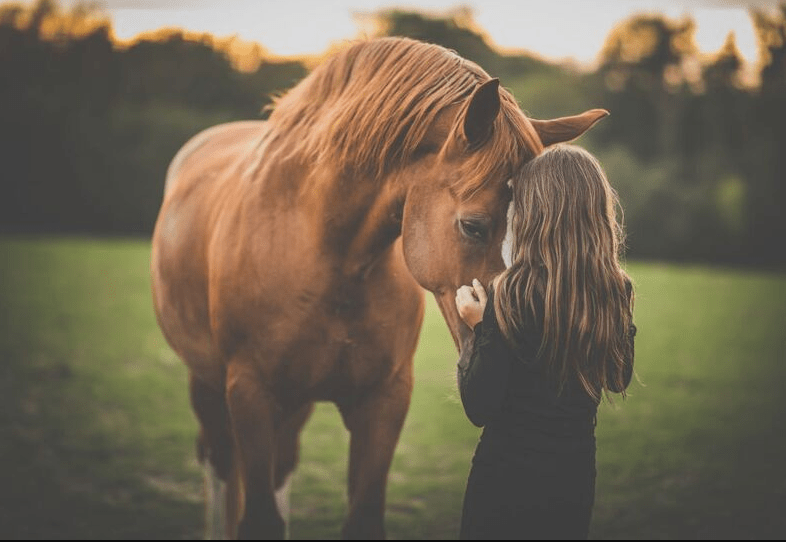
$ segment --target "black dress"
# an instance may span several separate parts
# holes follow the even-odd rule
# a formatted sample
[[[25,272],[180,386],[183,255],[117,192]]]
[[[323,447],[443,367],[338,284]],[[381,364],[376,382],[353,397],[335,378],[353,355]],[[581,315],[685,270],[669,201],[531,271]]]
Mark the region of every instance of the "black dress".
[[[489,290],[489,297],[482,321],[474,328],[474,336],[463,345],[457,373],[460,395],[467,416],[474,425],[484,428],[475,451],[464,497],[460,535],[460,539],[587,539],[595,495],[595,425],[597,406],[575,378],[568,381],[560,394],[547,378],[544,369],[536,359],[539,337],[534,330],[522,352],[513,352],[502,337],[493,308],[493,292]],[[624,375],[624,386],[628,386],[632,373],[635,326],[631,325],[629,335],[631,356]]]

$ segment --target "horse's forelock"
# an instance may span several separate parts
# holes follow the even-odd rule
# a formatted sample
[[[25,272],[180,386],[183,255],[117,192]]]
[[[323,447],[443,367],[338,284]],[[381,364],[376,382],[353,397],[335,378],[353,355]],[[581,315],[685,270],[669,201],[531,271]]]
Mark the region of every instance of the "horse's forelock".
[[[489,79],[489,75],[475,64],[440,46],[404,38],[383,38],[353,44],[314,69],[308,77],[277,101],[269,120],[269,141],[278,141],[283,152],[290,156],[297,156],[306,163],[355,171],[377,178],[384,176],[400,165],[410,161],[439,113],[449,106],[466,100],[479,83]],[[495,122],[493,139],[469,157],[466,174],[456,190],[464,194],[471,192],[492,178],[509,175],[512,165],[522,163],[539,152],[539,140],[511,95],[502,89],[502,109]]]
[[[500,183],[507,182],[519,168],[542,151],[543,146],[534,128],[521,110],[510,92],[500,87],[501,99],[500,111],[493,125],[491,138],[480,148],[476,150],[463,162],[462,173],[451,188],[458,198],[465,200],[490,183]],[[459,137],[458,133],[451,137]]]

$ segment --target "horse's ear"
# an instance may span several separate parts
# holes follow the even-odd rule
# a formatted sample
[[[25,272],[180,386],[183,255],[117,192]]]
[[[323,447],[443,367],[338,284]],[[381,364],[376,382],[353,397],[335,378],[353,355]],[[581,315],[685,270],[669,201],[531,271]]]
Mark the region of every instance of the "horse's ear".
[[[492,132],[493,123],[500,111],[499,78],[494,78],[478,86],[472,94],[463,121],[463,132],[469,147],[476,147],[485,142]]]
[[[584,133],[589,129],[599,120],[610,113],[603,109],[592,109],[578,115],[564,117],[548,120],[529,119],[538,134],[544,147],[557,143],[570,141],[575,139]]]

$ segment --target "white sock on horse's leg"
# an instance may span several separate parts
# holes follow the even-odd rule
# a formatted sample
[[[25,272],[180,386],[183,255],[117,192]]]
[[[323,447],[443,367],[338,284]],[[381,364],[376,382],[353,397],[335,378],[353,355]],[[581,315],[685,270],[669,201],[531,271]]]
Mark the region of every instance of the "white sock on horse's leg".
[[[290,507],[290,495],[292,479],[292,475],[290,474],[281,486],[275,493],[276,502],[278,510],[285,524],[285,538],[289,539]]]
[[[208,540],[223,540],[227,538],[226,498],[227,490],[227,484],[219,478],[209,461],[204,461],[205,489],[205,517],[206,523],[205,538]]]

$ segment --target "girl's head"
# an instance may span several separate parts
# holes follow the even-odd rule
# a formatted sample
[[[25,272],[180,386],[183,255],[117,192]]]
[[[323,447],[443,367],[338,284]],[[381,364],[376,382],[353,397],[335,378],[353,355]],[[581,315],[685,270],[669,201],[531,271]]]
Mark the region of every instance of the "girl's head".
[[[561,145],[548,150],[529,162],[511,184],[513,189],[512,240],[512,259],[523,263],[545,265],[554,270],[563,265],[576,264],[597,259],[616,260],[623,240],[621,224],[616,216],[619,205],[616,193],[609,183],[597,159],[581,147],[570,145]]]
[[[511,183],[513,194],[511,221],[511,266],[496,279],[495,309],[503,332],[514,345],[525,331],[534,325],[541,333],[541,354],[562,385],[573,370],[591,396],[599,400],[604,389],[616,388],[626,354],[628,325],[632,322],[630,280],[619,264],[623,242],[622,214],[617,195],[609,183],[600,164],[590,153],[575,145],[559,145],[548,149],[527,164]],[[608,370],[608,361],[620,371]]]

